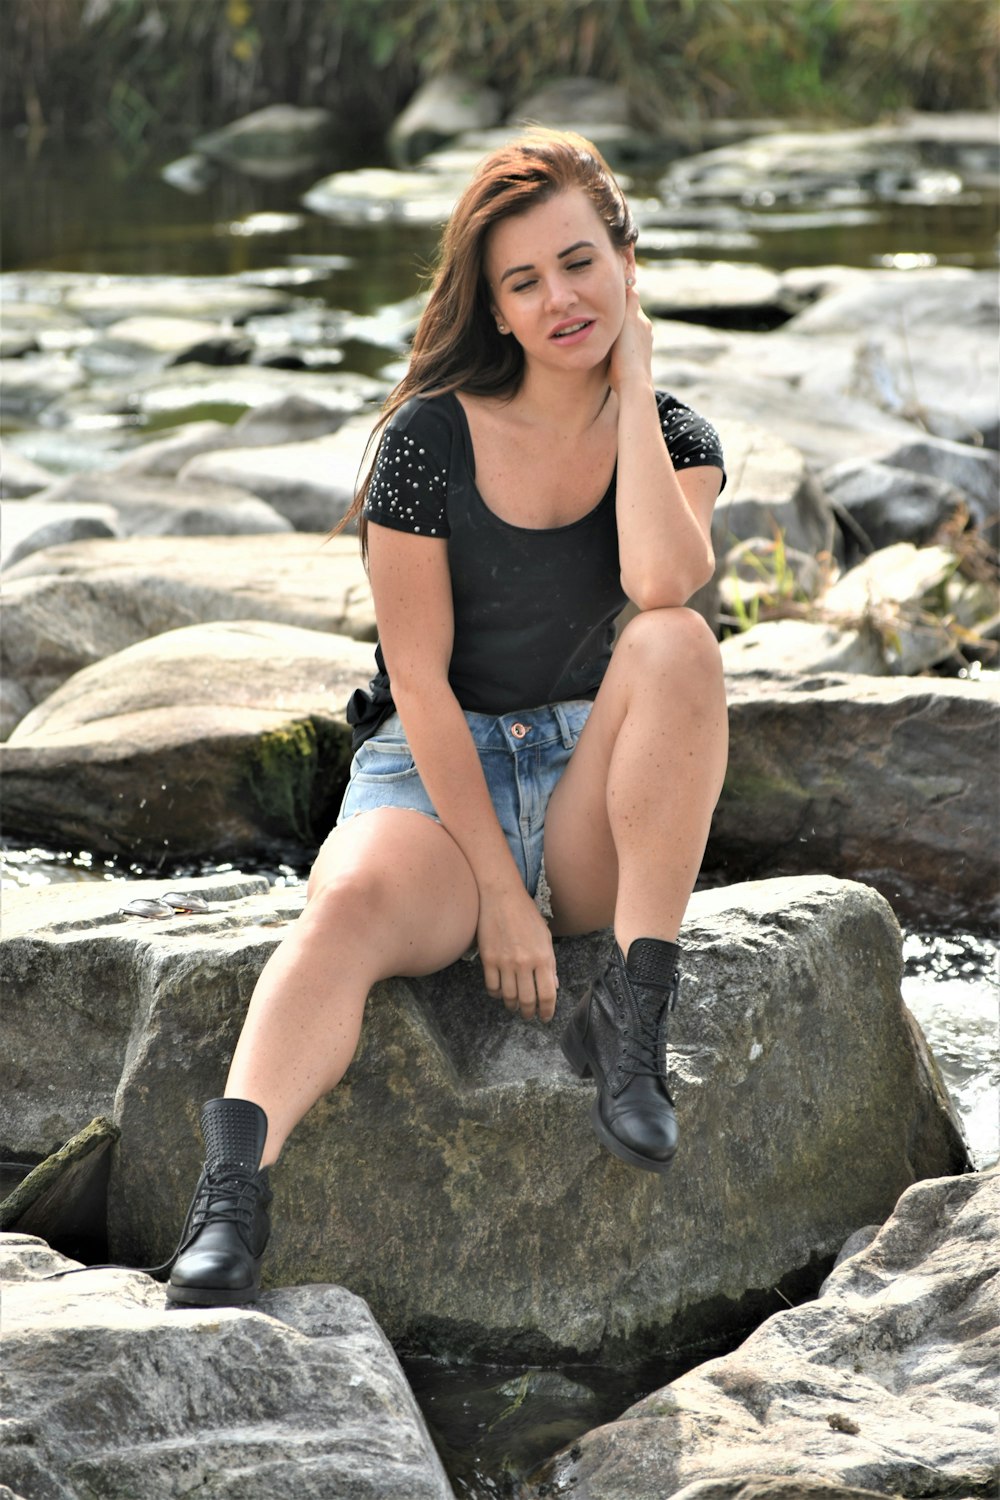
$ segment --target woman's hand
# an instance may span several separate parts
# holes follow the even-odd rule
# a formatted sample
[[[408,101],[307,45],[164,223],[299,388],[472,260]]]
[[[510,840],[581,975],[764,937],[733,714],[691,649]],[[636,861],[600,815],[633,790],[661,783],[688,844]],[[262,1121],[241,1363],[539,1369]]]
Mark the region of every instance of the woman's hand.
[[[534,901],[522,886],[498,894],[481,892],[477,938],[486,989],[495,998],[501,998],[507,1009],[529,1019],[535,1015],[547,1023],[554,1014],[558,982],[552,938],[548,927]]]
[[[609,383],[617,393],[632,379],[652,385],[652,359],[653,335],[652,324],[643,311],[636,288],[626,286],[626,307],[622,328],[610,351],[608,375]]]

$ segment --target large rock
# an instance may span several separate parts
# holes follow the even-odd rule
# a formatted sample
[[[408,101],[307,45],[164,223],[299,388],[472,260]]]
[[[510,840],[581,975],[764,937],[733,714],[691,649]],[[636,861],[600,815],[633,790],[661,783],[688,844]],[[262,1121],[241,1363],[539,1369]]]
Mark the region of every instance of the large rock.
[[[724,557],[735,541],[780,535],[786,548],[815,554],[832,551],[835,539],[834,514],[807,466],[801,452],[767,430],[739,420],[723,419],[717,423],[726,463],[727,485],[716,507],[712,523],[712,539],[717,556]]]
[[[418,160],[440,145],[469,130],[487,129],[497,124],[501,116],[502,102],[496,90],[457,74],[442,74],[430,79],[421,86],[392,126],[389,135],[390,150],[397,165],[405,166]]]
[[[4,507],[2,533],[0,537],[0,568],[9,569],[25,558],[45,549],[88,539],[110,539],[120,534],[117,512],[110,505],[79,503],[56,504],[23,500],[15,502],[8,500]]]
[[[869,1247],[846,1259],[829,1279],[818,1301],[776,1314],[731,1354],[705,1363],[630,1408],[618,1421],[587,1434],[571,1451],[542,1466],[528,1492],[534,1497],[571,1494],[594,1500],[779,1500],[821,1500],[823,1481],[887,1495],[984,1497],[995,1493],[1000,1480],[995,1418],[996,1372],[1000,1358],[1000,1282],[996,1274],[996,1224],[1000,1209],[1000,1171],[979,1176],[948,1177],[911,1186]],[[765,1489],[764,1476],[786,1487]],[[752,1489],[746,1476],[761,1476]]]
[[[40,465],[5,444],[0,455],[0,499],[20,499],[36,493],[44,489],[55,480],[56,476]]]
[[[44,1280],[75,1265],[32,1236],[0,1235],[0,1272],[4,1279],[3,1423],[0,1427],[0,1467],[6,1482],[27,1500],[78,1500],[99,1494],[106,1500],[173,1500],[194,1490],[221,1500],[269,1500],[277,1494],[317,1500],[338,1496],[367,1500],[451,1500],[452,1493],[416,1403],[390,1346],[361,1298],[335,1285],[302,1287],[269,1293],[256,1309],[168,1310],[161,1286],[143,1274],[107,1270]]]
[[[706,859],[708,867],[730,880],[777,873],[802,874],[820,870],[866,880],[885,892],[899,909],[929,917],[934,923],[994,921],[998,884],[996,744],[1000,717],[1000,680],[986,673],[978,681],[865,677],[756,679],[748,674],[729,678],[731,742],[728,776],[713,822]]]
[[[358,1054],[343,1084],[309,1111],[275,1171],[275,1231],[266,1269],[272,1285],[336,1279],[366,1297],[391,1339],[526,1359],[555,1351],[591,1354],[693,1346],[775,1308],[778,1288],[809,1287],[853,1228],[882,1220],[915,1177],[963,1170],[967,1153],[920,1035],[900,999],[900,938],[888,905],[864,887],[816,879],[772,882],[695,895],[684,930],[686,978],[671,1030],[669,1069],[683,1127],[680,1154],[669,1178],[639,1173],[602,1151],[588,1126],[593,1087],[572,1077],[555,1035],[605,952],[606,934],[559,943],[560,1003],[554,1026],[526,1025],[484,995],[479,965],[462,963],[428,979],[381,984],[371,999]],[[198,1108],[220,1089],[254,980],[279,934],[257,924],[267,911],[291,916],[302,888],[214,904],[211,914],[145,922],[115,915],[123,888],[90,886],[65,898],[59,886],[11,898],[4,949],[14,1078],[0,1089],[0,1143],[8,1156],[49,1147],[54,1130],[107,1111],[109,1092],[122,1134],[110,1185],[109,1226],[113,1254],[143,1265],[162,1261],[174,1244],[201,1161]],[[45,1051],[44,1077],[31,1065]]]
[[[275,446],[228,449],[206,453],[190,460],[181,471],[180,480],[201,486],[237,487],[258,496],[300,531],[327,531],[341,519],[353,500],[373,425],[370,415],[346,421],[334,434],[304,442],[284,442]]]
[[[169,480],[143,475],[120,474],[113,470],[101,470],[63,478],[35,497],[33,504],[101,506],[114,512],[117,534],[155,536],[227,536],[288,531],[290,523],[254,493],[233,485],[204,485],[188,479]]]
[[[0,638],[0,676],[25,688],[28,707],[45,699],[73,674],[136,643],[169,630],[212,621],[248,619],[267,620],[374,642],[376,635],[374,609],[356,538],[286,533],[276,535],[217,538],[132,538],[101,545],[65,545],[28,558],[5,575]]]
[[[867,550],[885,547],[901,541],[922,545],[930,540],[942,524],[955,516],[966,501],[962,491],[946,481],[883,463],[846,460],[825,470],[820,477],[822,488],[836,507],[849,543]]]
[[[82,670],[27,715],[0,749],[4,777],[7,833],[48,844],[66,838],[86,848],[142,860],[304,857],[333,825],[350,762],[350,731],[343,714],[346,699],[372,675],[372,647],[340,636],[268,622],[244,620],[169,630]]]
[[[238,324],[254,313],[285,310],[294,300],[286,291],[248,285],[237,277],[142,276],[35,270],[7,272],[1,283],[5,299],[20,304],[38,303],[99,327],[133,315],[147,314],[189,318],[228,319]]]
[[[283,104],[274,104],[247,115],[218,130],[198,138],[194,143],[198,153],[224,162],[252,176],[278,179],[292,176],[315,165],[329,145],[333,128],[333,118],[327,110]]]

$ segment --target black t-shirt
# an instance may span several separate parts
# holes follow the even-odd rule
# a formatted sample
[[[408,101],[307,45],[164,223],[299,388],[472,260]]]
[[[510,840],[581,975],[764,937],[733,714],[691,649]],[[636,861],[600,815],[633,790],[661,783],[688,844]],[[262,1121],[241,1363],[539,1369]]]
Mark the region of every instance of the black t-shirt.
[[[382,436],[364,510],[368,522],[447,541],[454,607],[454,643],[448,679],[462,709],[496,715],[596,695],[611,656],[615,619],[627,601],[621,587],[615,504],[617,469],[602,499],[589,513],[571,524],[549,529],[519,528],[489,510],[476,488],[474,454],[465,412],[454,394],[409,400],[393,415]],[[674,469],[711,464],[725,470],[716,429],[670,395],[656,393],[661,425]],[[347,719],[354,727],[354,748],[371,735],[394,706],[381,648],[376,647],[376,672],[367,692],[356,691],[348,706]]]

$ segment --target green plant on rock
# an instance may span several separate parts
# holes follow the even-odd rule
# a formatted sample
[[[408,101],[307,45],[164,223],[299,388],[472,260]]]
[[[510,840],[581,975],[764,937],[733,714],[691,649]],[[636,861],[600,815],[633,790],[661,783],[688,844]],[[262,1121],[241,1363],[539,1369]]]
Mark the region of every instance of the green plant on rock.
[[[335,721],[317,717],[295,721],[263,734],[248,754],[245,766],[245,785],[266,826],[277,835],[307,846],[320,842],[332,826],[350,758],[349,731]]]

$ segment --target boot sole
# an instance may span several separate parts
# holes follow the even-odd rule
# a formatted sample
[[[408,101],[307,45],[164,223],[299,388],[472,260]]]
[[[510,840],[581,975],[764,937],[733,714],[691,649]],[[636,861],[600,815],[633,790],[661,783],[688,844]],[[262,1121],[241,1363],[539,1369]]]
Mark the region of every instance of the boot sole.
[[[259,1296],[259,1286],[255,1285],[249,1288],[233,1290],[207,1287],[176,1287],[168,1282],[166,1294],[169,1303],[202,1307],[221,1306],[239,1306],[255,1303]]]

